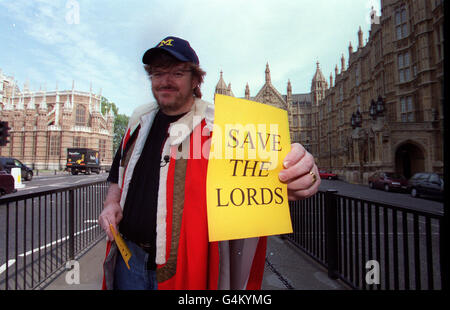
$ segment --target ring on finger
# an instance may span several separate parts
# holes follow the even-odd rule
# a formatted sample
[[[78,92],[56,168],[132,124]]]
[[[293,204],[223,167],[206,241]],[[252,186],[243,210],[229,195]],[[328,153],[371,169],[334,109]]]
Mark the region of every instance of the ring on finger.
[[[314,185],[314,184],[317,180],[317,178],[316,174],[312,171],[309,172],[309,173],[312,177],[311,186]]]

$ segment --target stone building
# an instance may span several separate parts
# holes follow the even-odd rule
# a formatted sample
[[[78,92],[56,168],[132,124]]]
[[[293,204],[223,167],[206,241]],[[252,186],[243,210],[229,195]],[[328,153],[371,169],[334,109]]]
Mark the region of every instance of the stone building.
[[[266,83],[255,97],[251,97],[247,84],[245,92],[246,99],[261,102],[288,110],[292,142],[301,142],[315,157],[319,168],[337,173],[341,178],[350,182],[367,184],[367,178],[377,170],[397,172],[408,178],[416,172],[423,171],[443,172],[443,62],[444,58],[443,43],[443,25],[444,17],[442,0],[381,0],[382,16],[374,16],[368,38],[365,44],[361,27],[357,33],[358,43],[355,50],[350,42],[348,50],[348,63],[342,53],[340,61],[341,70],[336,65],[328,83],[321,71],[318,63],[311,84],[311,92],[306,94],[292,94],[292,86],[288,80],[286,95],[282,95],[271,85],[269,65],[266,65]]]
[[[292,94],[292,87],[289,79],[287,83],[286,95],[282,95],[274,86],[271,82],[271,77],[269,65],[267,62],[265,72],[265,83],[255,96],[251,97],[248,82],[245,88],[245,99],[268,104],[288,111],[288,115],[290,126],[291,141],[299,142],[305,145],[309,149],[311,145],[314,145],[313,139],[314,135],[312,124],[312,113],[316,110],[312,108],[312,97],[310,93],[302,94]],[[223,78],[223,71],[220,72],[220,77],[215,89],[215,93],[222,94],[235,97],[231,89],[231,83],[227,85]],[[316,75],[323,76],[318,65]],[[326,81],[324,81],[323,87],[326,85]],[[324,90],[320,94],[324,95]]]
[[[76,147],[84,147],[99,150],[102,165],[111,165],[113,153],[112,147],[113,137],[114,117],[111,111],[103,115],[100,108],[101,94],[94,94],[91,87],[90,92],[76,91],[73,82],[71,90],[58,90],[57,84],[55,91],[48,91],[44,88],[37,91],[31,91],[26,83],[21,90],[12,76],[5,76],[0,69],[0,120],[9,122],[10,132],[9,143],[5,146],[0,148],[0,156],[8,156],[16,158],[34,169],[64,169],[67,155],[67,148]]]
[[[337,173],[350,182],[367,183],[367,178],[375,171],[383,170],[397,172],[408,178],[416,172],[423,171],[443,172],[443,42],[443,1],[421,0],[382,0],[381,5],[382,11],[378,23],[372,23],[367,44],[364,44],[362,30],[358,30],[358,44],[355,50],[349,42],[347,69],[344,54],[341,58],[341,72],[335,67],[335,83],[330,79],[330,88],[326,90],[324,99],[319,102],[318,127],[319,148],[315,154],[318,162],[321,167]]]

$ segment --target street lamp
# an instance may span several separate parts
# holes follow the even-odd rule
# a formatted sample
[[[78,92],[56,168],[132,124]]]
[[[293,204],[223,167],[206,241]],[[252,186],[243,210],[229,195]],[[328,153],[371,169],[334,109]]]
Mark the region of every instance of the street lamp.
[[[373,120],[377,119],[376,118],[377,112],[377,106],[374,100],[372,99],[371,101],[369,113]]]
[[[381,114],[383,113],[385,108],[384,106],[384,102],[381,96],[378,96],[377,105],[377,114]]]
[[[356,112],[355,117],[355,123],[356,127],[361,127],[362,119],[360,111],[359,113],[359,108]]]

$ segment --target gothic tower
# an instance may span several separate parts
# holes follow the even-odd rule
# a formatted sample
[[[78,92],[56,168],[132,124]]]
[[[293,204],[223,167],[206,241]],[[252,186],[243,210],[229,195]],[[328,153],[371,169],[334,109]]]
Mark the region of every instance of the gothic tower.
[[[317,66],[316,71],[312,80],[311,88],[312,102],[313,106],[318,106],[319,102],[325,97],[325,92],[328,87],[328,84],[324,76],[321,71],[319,66],[319,62],[316,62]]]

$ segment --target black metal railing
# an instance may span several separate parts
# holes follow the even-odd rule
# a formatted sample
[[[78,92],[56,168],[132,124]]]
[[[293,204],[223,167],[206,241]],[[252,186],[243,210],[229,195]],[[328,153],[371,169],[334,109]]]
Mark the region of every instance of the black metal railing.
[[[327,268],[329,277],[335,279],[339,278],[355,289],[372,290],[396,290],[442,289],[444,284],[442,239],[443,215],[435,213],[415,210],[403,207],[340,195],[335,191],[331,190],[326,192],[319,191],[315,196],[302,201],[290,202],[290,208],[293,226],[293,233],[286,236],[296,245],[318,262]]]
[[[45,286],[46,281],[65,269],[67,262],[74,259],[93,245],[105,235],[97,223],[107,191],[108,184],[105,180],[92,183],[29,194],[0,198],[0,289],[11,290],[33,289]]]

